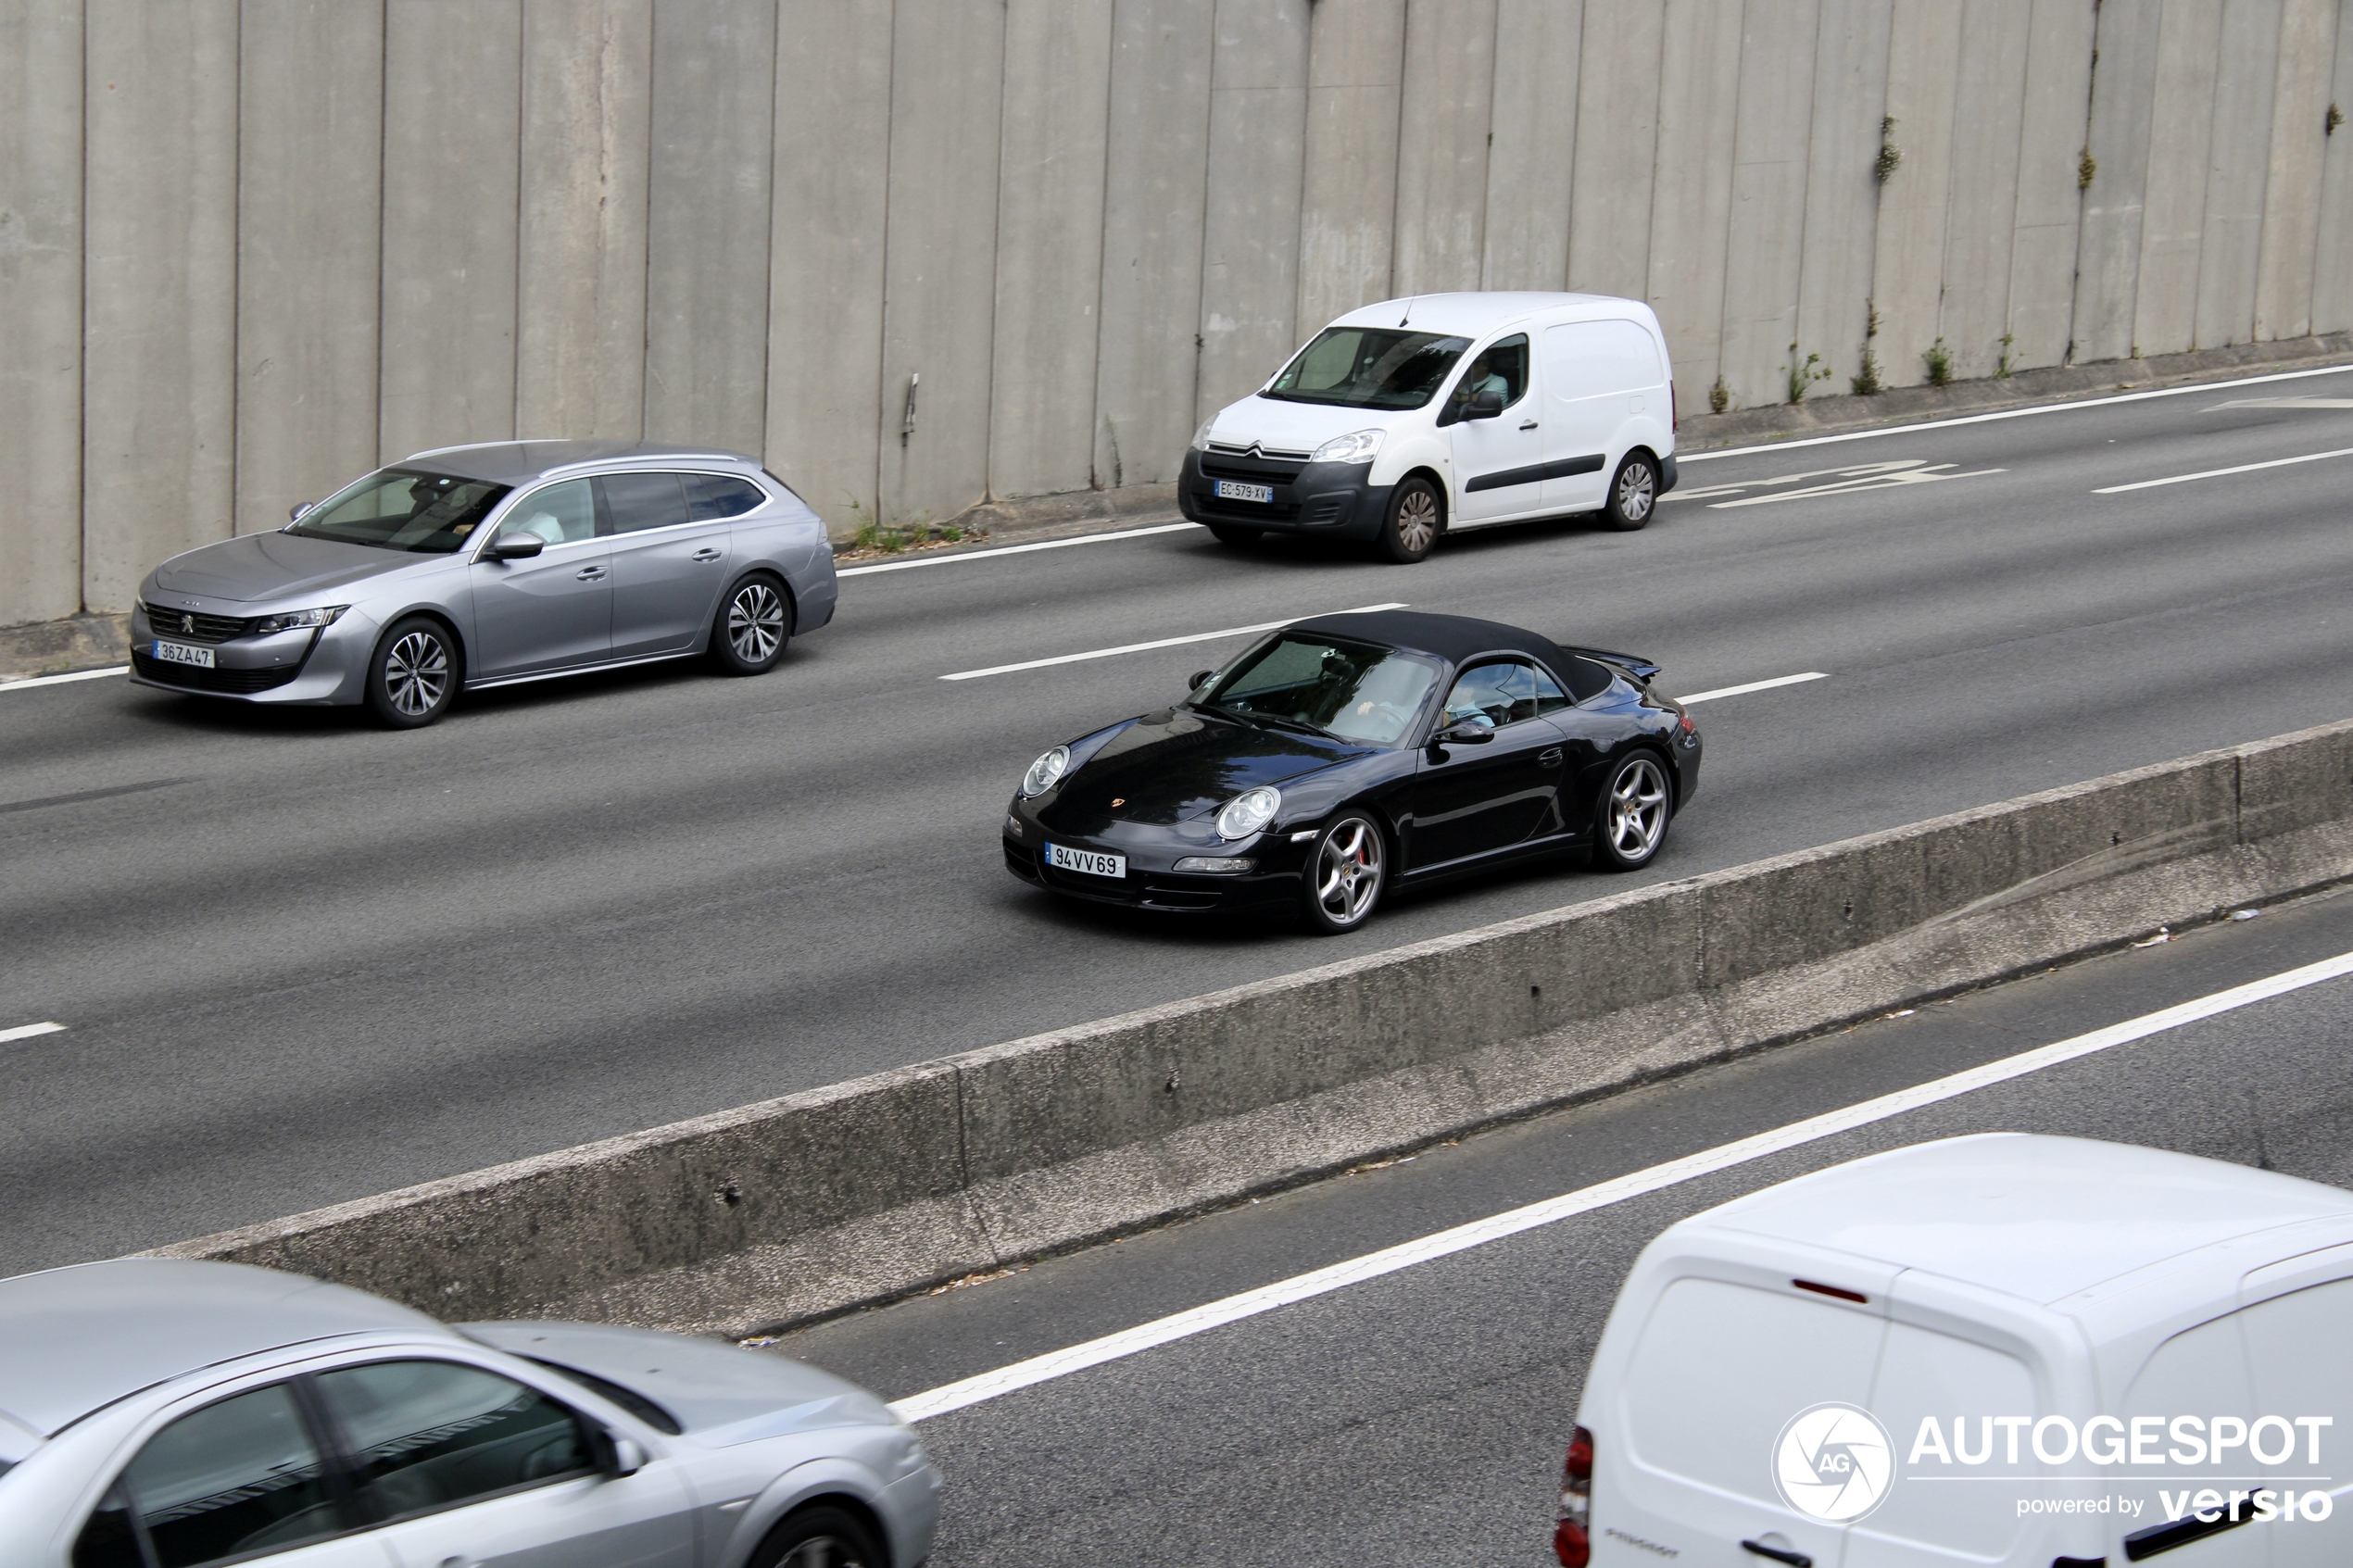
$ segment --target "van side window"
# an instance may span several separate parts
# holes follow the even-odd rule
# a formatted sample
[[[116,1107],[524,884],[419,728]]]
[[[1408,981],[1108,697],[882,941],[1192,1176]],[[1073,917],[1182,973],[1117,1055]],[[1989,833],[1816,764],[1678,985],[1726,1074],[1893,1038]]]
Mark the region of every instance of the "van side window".
[[[1457,418],[1475,395],[1485,390],[1499,393],[1505,408],[1518,401],[1528,388],[1529,339],[1524,334],[1515,334],[1493,344],[1478,355],[1456,385],[1449,400]]]
[[[1667,1287],[1644,1326],[1623,1386],[1621,1416],[1636,1461],[1647,1469],[1780,1507],[1767,1457],[1791,1417],[1816,1405],[1835,1400],[1867,1407],[1886,1325],[1875,1313],[1795,1295],[1702,1278],[1683,1278]]]
[[[1634,321],[1619,320],[1566,323],[1546,329],[1543,341],[1544,369],[1549,396],[1565,399],[1625,394],[1661,387],[1667,380],[1655,343],[1647,330]]]
[[[1973,1469],[1957,1461],[1947,1466],[1928,1456],[1912,1464],[1908,1457],[1925,1417],[1934,1416],[1948,1440],[1961,1442],[1971,1452],[1982,1452],[1988,1434],[2000,1442],[2004,1431],[1990,1424],[1993,1416],[2047,1414],[2037,1401],[2031,1371],[2013,1355],[1961,1338],[1901,1323],[1888,1329],[1885,1353],[1869,1407],[1896,1441],[1904,1475],[1935,1477],[2035,1471],[2032,1461],[2012,1469],[1997,1452],[1992,1464]],[[1958,1554],[1983,1560],[2007,1561],[2016,1537],[2029,1526],[2010,1506],[1989,1507],[1982,1486],[1894,1485],[1878,1509],[1853,1527],[1854,1537],[1911,1543],[1926,1556]],[[1965,1436],[1951,1431],[1956,1421],[1965,1424]]]

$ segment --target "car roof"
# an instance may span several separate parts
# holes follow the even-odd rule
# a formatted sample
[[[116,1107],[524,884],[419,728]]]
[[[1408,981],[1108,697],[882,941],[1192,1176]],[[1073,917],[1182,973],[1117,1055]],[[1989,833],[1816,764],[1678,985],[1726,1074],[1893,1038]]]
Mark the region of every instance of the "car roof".
[[[1518,627],[1472,618],[1406,610],[1338,613],[1300,621],[1285,630],[1309,631],[1318,634],[1371,642],[1434,655],[1453,663],[1491,651],[1516,651],[1533,655],[1558,671],[1566,667],[1567,657],[1560,646],[1542,635]]]
[[[518,485],[555,470],[578,465],[639,458],[698,459],[759,467],[759,458],[719,448],[612,439],[593,440],[534,440],[488,443],[431,449],[413,454],[396,466],[422,466],[469,478]]]
[[[1694,1228],[1729,1230],[1838,1250],[1980,1286],[2043,1305],[2221,1242],[2312,1219],[2353,1215],[2353,1194],[2320,1184],[2198,1157],[2101,1141],[2035,1135],[1987,1134],[1909,1147],[1842,1164],[1744,1197],[1685,1222]]]
[[[1475,338],[1507,322],[1545,312],[1583,306],[1595,307],[1577,314],[1597,318],[1614,316],[1648,317],[1651,311],[1639,302],[1612,296],[1568,292],[1481,291],[1416,295],[1367,305],[1340,317],[1332,325],[1395,327],[1407,324],[1414,329]]]
[[[130,1258],[73,1266],[0,1280],[0,1411],[45,1437],[115,1400],[191,1371],[305,1341],[359,1333],[425,1330],[437,1337],[458,1337],[435,1320],[388,1300],[304,1276],[242,1265],[191,1260]]]

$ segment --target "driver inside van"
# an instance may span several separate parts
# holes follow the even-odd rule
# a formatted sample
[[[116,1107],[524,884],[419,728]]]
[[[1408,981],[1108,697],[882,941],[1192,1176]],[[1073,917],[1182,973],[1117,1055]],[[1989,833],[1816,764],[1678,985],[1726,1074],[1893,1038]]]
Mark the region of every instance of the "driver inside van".
[[[1516,335],[1491,345],[1475,359],[1456,387],[1452,398],[1458,416],[1468,408],[1473,396],[1490,390],[1499,395],[1503,406],[1507,407],[1517,400],[1527,384],[1528,338],[1524,335]]]

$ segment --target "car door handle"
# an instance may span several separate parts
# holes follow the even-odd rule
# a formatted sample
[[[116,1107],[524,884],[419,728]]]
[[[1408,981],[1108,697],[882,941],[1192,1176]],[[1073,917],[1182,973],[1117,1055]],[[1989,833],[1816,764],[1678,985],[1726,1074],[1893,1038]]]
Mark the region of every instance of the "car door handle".
[[[1805,1553],[1768,1546],[1755,1540],[1744,1539],[1740,1542],[1743,1549],[1753,1554],[1787,1565],[1791,1568],[1812,1568],[1813,1559]]]
[[[1548,768],[1557,766],[1563,761],[1564,752],[1561,747],[1551,747],[1539,754],[1538,760],[1541,766]]]
[[[707,546],[695,552],[690,558],[698,562],[711,562],[721,558],[722,552],[714,547]]]
[[[1523,422],[1518,428],[1523,431],[1533,430],[1539,428],[1538,421],[1529,420]]]
[[[599,580],[605,576],[605,570],[602,566],[591,565],[583,568],[575,573],[577,579],[584,582],[592,582]]]

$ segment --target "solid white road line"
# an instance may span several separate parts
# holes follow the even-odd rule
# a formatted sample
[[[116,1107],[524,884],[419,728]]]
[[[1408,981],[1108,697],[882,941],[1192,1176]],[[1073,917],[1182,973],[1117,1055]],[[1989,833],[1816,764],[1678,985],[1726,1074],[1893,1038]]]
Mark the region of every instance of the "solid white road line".
[[[1678,699],[1687,705],[1828,678],[1828,672],[1799,673],[1698,693]]]
[[[124,666],[78,671],[5,682],[0,682],[0,692],[51,685],[127,674],[130,667]]]
[[[908,1422],[921,1421],[1300,1301],[1876,1123],[2353,972],[2351,952],[1972,1069],[1388,1248],[898,1400],[890,1407]]]
[[[2091,493],[2096,495],[2111,495],[2194,481],[2237,474],[2338,458],[2353,456],[2353,447],[2190,473],[2095,489]]]
[[[1735,448],[1676,454],[1680,464],[1987,422],[2159,398],[2353,371],[2353,364],[2229,380],[2016,408]]]
[[[1093,544],[1172,533],[1203,526],[1187,521],[1005,546],[942,554],[909,559],[840,568],[836,576],[844,578]]]
[[[65,1030],[66,1026],[54,1021],[0,1030],[0,1044]]]
[[[947,674],[937,678],[944,681],[959,681],[1095,659],[1213,640],[1257,633],[1278,629],[1308,617],[1294,617],[1282,621],[1197,633]],[[1332,613],[1365,613],[1407,608],[1402,602],[1366,606]]]

